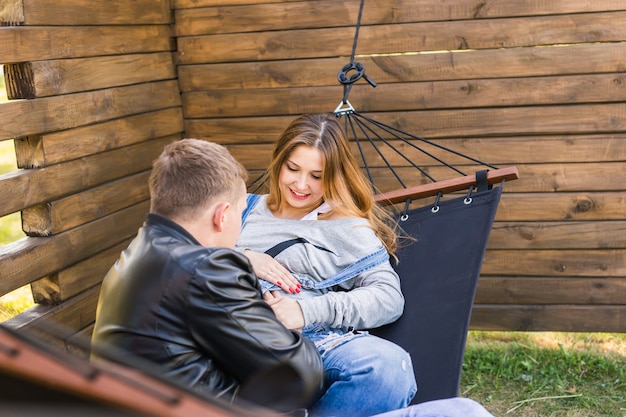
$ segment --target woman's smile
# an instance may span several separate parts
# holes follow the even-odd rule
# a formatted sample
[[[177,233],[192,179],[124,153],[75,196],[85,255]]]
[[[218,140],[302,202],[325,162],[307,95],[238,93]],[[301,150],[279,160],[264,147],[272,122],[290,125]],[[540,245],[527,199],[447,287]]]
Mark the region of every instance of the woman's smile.
[[[301,199],[303,200],[307,198],[310,194],[306,193],[303,193],[290,189],[292,196],[297,199]]]

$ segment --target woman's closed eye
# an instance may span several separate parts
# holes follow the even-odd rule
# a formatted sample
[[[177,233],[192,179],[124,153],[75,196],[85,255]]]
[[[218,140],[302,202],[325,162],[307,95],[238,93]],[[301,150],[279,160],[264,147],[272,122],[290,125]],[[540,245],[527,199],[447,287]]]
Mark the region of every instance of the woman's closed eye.
[[[288,164],[286,164],[287,169],[291,172],[299,172],[300,170],[300,168],[292,166],[291,166]],[[321,180],[321,174],[314,173],[310,173],[311,177],[316,180]]]

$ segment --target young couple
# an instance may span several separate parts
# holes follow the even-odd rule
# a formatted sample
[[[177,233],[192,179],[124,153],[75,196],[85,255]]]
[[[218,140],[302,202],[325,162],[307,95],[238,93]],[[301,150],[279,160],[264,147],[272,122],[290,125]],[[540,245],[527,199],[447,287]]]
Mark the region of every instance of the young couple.
[[[344,417],[382,415],[386,417],[467,416],[491,416],[482,406],[468,399],[454,398],[408,406],[417,389],[409,354],[395,344],[367,333],[367,329],[395,321],[402,313],[404,302],[398,278],[389,261],[396,248],[396,235],[385,212],[375,204],[372,191],[353,158],[337,118],[330,113],[299,116],[279,137],[268,172],[269,194],[245,197],[245,171],[221,145],[188,138],[168,145],[154,165],[150,180],[151,209],[143,226],[103,281],[93,338],[94,348],[110,346],[160,365],[163,373],[192,388],[233,400],[242,399],[282,412],[305,408],[314,417]]]

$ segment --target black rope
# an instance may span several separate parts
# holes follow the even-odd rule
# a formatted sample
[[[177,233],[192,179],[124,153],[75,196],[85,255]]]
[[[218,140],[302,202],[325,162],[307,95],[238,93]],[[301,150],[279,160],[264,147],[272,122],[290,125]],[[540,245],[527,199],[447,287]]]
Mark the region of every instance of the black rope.
[[[350,62],[343,67],[338,73],[338,81],[344,86],[344,92],[342,102],[344,104],[348,104],[348,96],[351,90],[353,84],[361,78],[365,78],[368,83],[374,87],[378,86],[372,79],[365,74],[364,66],[360,63],[354,61],[356,53],[357,43],[361,24],[362,14],[364,7],[364,0],[361,0],[360,4],[352,50],[350,60]],[[352,72],[349,76],[348,74]]]
[[[346,119],[346,124],[349,124],[351,130],[360,153],[361,159],[363,161],[365,170],[369,179],[371,185],[374,186],[374,181],[366,158],[355,130],[352,118],[348,116]],[[346,130],[347,133],[347,127]]]
[[[360,122],[360,125],[366,128],[380,140],[411,165],[419,171],[423,175],[433,182],[436,180],[410,159],[396,147],[388,141],[381,135],[373,130],[370,126],[366,125],[364,122]],[[366,120],[387,133],[391,134],[395,137],[402,140],[403,139],[387,129],[384,129],[382,124],[373,121],[355,112],[351,115],[356,119],[360,117]],[[399,176],[391,164],[383,157],[388,167],[397,179]],[[372,141],[371,142],[372,146],[376,149],[379,154],[381,154],[376,144]],[[416,148],[435,159],[437,158],[418,148]],[[399,181],[403,188],[407,188],[406,187],[400,178]],[[446,162],[441,161],[442,165]]]
[[[371,137],[366,130],[366,129],[373,133],[377,138],[387,143],[384,138],[383,138],[360,121],[358,117],[350,117],[353,116],[358,116],[354,113],[346,117],[354,121],[361,131],[365,136],[372,147],[376,151],[387,167],[398,181],[403,188],[406,188],[406,186],[396,171],[384,155]],[[363,155],[363,152],[360,153]],[[355,138],[357,137],[355,134]]]
[[[353,63],[356,52],[358,38],[360,27],[363,9],[364,9],[364,0],[361,0],[358,14],[356,27],[355,34],[353,41],[353,45],[352,49],[350,62]]]
[[[431,182],[438,182],[435,178],[410,158],[406,151],[389,140],[389,138],[398,140],[402,146],[406,146],[422,154],[436,162],[460,175],[468,175],[456,166],[445,161],[435,154],[416,143],[421,143],[459,157],[478,165],[494,169],[498,169],[497,167],[475,158],[394,127],[381,122],[359,113],[350,107],[351,111],[335,111],[335,115],[340,118],[345,115],[345,133],[353,138],[357,147],[367,175],[375,192],[376,188],[370,164],[367,162],[361,138],[365,138],[374,151],[378,154],[384,165],[391,173],[402,188],[407,188],[407,186],[382,149],[384,145],[418,171]]]
[[[358,116],[363,118],[385,131],[389,133],[409,146],[419,151],[424,153],[428,156],[460,174],[467,175],[446,162],[423,150],[410,141],[398,135],[394,134],[394,132],[422,142],[434,147],[481,165],[494,169],[498,169],[497,167],[480,160],[451,149],[439,144],[434,143],[428,140],[401,130],[370,118],[359,113]]]
[[[268,171],[266,169],[264,172],[260,174],[260,175],[247,185],[247,189],[248,189],[250,193],[254,194],[262,188],[265,184]],[[255,185],[256,183],[256,187],[254,187]]]

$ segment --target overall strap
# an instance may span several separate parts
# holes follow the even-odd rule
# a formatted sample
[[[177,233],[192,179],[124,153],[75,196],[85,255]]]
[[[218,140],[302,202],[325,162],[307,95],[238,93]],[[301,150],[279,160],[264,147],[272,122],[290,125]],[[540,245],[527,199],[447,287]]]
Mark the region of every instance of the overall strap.
[[[318,289],[327,288],[341,283],[381,264],[388,261],[389,255],[384,247],[356,261],[340,271],[336,275],[321,282],[315,282],[312,280],[300,280],[303,288],[310,289]],[[279,287],[266,281],[261,280],[259,281],[263,291],[270,290],[276,290],[280,289]]]
[[[246,198],[246,201],[247,205],[243,212],[242,213],[242,228],[250,212],[256,205],[260,200],[262,196],[263,195],[255,194],[248,194]]]

